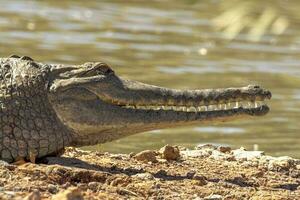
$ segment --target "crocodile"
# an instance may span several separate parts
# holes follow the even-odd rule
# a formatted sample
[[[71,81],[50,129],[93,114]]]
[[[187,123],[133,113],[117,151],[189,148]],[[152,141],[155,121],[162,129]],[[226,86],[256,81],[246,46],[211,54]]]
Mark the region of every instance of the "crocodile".
[[[117,75],[110,66],[102,62],[89,62],[79,65],[45,64],[37,62],[27,56],[12,55],[6,58],[0,58],[0,159],[8,162],[29,161],[33,162],[37,159],[50,155],[58,155],[66,146],[73,146],[77,147],[104,143],[137,133],[158,129],[197,124],[198,123],[220,122],[252,116],[262,116],[268,113],[269,108],[266,102],[271,98],[271,92],[257,85],[250,85],[243,87],[216,89],[182,90],[160,87],[122,78]]]

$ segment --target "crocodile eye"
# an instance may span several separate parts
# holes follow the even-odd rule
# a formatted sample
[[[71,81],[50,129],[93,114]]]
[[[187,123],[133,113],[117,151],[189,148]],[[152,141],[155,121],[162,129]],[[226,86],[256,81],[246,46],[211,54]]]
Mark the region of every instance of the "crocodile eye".
[[[99,70],[101,74],[108,74],[106,75],[110,74],[113,74],[114,72],[107,64],[103,63],[97,63],[94,67],[97,71]]]

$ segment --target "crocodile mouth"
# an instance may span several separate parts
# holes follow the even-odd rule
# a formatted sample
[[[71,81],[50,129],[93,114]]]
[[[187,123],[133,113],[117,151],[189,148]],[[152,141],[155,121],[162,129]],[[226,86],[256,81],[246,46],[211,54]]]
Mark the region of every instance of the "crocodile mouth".
[[[270,110],[268,104],[267,104],[270,98],[265,97],[267,98],[262,100],[246,101],[235,101],[227,102],[216,104],[211,104],[195,106],[175,105],[144,105],[140,104],[136,105],[132,104],[122,105],[121,103],[117,103],[112,101],[106,102],[111,105],[119,107],[123,109],[132,111],[151,112],[169,112],[171,111],[179,113],[196,114],[202,114],[210,112],[213,113],[219,113],[221,112],[225,114],[228,113],[234,113],[236,114],[241,113],[255,116],[259,116],[267,114]]]
[[[130,87],[135,84],[138,85],[133,88],[126,89],[127,96],[120,96],[118,92],[110,95],[103,95],[97,93],[99,99],[113,106],[121,108],[125,110],[146,112],[147,113],[155,112],[159,113],[168,112],[192,114],[219,113],[215,116],[221,115],[220,116],[244,114],[256,116],[261,116],[267,114],[270,110],[267,103],[271,98],[272,96],[271,92],[256,85],[250,85],[245,87],[237,88],[206,89],[202,90],[176,90],[165,88],[155,87],[148,85],[141,85],[148,90],[141,90],[138,86],[142,83],[131,83]]]
[[[190,112],[194,113],[212,111],[219,111],[232,110],[240,108],[245,109],[249,109],[258,110],[256,111],[262,110],[267,107],[268,107],[267,104],[266,100],[262,100],[264,101],[241,101],[231,102],[219,104],[206,105],[198,106],[180,106],[172,105],[174,106],[165,105],[167,106],[161,105],[157,105],[159,106],[153,105],[118,105],[124,108],[129,109],[150,110],[158,110],[169,111],[186,112]]]

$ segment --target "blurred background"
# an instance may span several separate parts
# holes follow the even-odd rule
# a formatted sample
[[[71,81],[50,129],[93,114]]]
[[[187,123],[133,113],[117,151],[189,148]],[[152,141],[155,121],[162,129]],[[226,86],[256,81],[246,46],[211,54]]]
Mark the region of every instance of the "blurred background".
[[[177,1],[70,1],[63,0],[55,1],[12,1],[0,1],[0,56],[5,57],[11,54],[27,55],[38,61],[48,63],[77,64],[89,61],[104,61],[112,66],[118,75],[151,84],[180,89],[231,87],[245,86],[249,84],[258,84],[271,90],[274,95],[270,103],[271,112],[264,117],[219,124],[209,124],[190,127],[154,131],[131,136],[114,142],[86,148],[114,152],[136,152],[143,149],[153,149],[168,144],[190,147],[203,143],[223,144],[236,148],[243,146],[250,150],[255,146],[271,155],[286,155],[300,158],[300,13],[300,0],[268,0],[264,1],[254,0],[215,0],[199,1],[195,0]]]

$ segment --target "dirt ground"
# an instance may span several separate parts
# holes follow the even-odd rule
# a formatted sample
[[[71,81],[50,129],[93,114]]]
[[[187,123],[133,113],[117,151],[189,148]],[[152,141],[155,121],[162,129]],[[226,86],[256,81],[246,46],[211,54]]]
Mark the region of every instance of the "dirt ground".
[[[188,150],[181,147],[166,146],[156,151],[148,150],[135,154],[115,154],[84,151],[68,147],[62,157],[46,157],[37,164],[27,163],[17,166],[0,161],[0,199],[29,199],[33,200],[44,199],[174,199],[216,200],[223,199],[300,199],[300,161],[289,157],[276,157],[267,156],[261,151],[246,151],[242,149],[232,150],[227,147],[217,147],[210,145],[197,146],[194,150]]]

